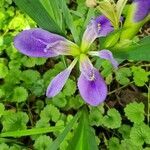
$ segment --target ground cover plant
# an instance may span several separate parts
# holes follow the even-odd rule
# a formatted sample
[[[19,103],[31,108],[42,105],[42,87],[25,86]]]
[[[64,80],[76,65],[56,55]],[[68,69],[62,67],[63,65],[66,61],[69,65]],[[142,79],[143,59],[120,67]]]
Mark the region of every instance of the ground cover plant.
[[[47,0],[0,0],[0,127],[1,131],[0,136],[0,150],[58,150],[96,150],[100,149],[105,150],[150,150],[150,86],[149,81],[150,71],[150,39],[149,35],[150,5],[150,0]]]

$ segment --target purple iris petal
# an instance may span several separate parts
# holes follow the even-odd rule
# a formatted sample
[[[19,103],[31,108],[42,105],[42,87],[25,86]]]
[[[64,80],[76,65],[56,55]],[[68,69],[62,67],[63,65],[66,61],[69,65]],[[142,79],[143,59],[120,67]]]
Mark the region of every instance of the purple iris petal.
[[[150,12],[150,0],[134,0],[134,2],[137,6],[136,12],[135,13],[134,20],[137,22],[143,20]]]
[[[47,89],[46,96],[50,98],[50,97],[54,97],[56,95],[61,91],[65,84],[68,79],[71,72],[71,70],[67,68],[68,69],[66,69],[58,74],[50,83]]]
[[[89,52],[90,55],[97,56],[103,59],[109,60],[112,64],[115,69],[117,69],[119,64],[118,63],[114,58],[112,52],[108,50],[102,50],[100,51],[93,51]]]
[[[83,35],[82,42],[82,46],[83,47],[89,48],[89,47],[93,42],[96,38],[105,36],[114,30],[114,29],[111,24],[111,22],[104,16],[102,15],[94,19],[91,19],[91,20],[85,31]],[[83,45],[87,45],[85,46],[83,46]]]
[[[68,68],[61,72],[55,77],[53,78],[48,87],[46,92],[46,96],[50,98],[55,96],[56,95],[61,91],[69,77],[70,74],[77,61],[77,59],[74,59],[74,60]]]
[[[59,45],[59,41],[61,43],[63,42],[64,44],[67,40],[64,37],[54,34],[51,33],[42,29],[38,28],[33,28],[35,29],[25,30],[23,31],[15,37],[14,42],[14,46],[22,53],[28,56],[35,57],[53,57],[59,55],[59,53],[57,53],[57,49],[54,48],[56,47],[49,47],[47,50],[48,45],[56,43]],[[62,51],[64,47],[62,45]]]
[[[102,58],[110,61],[114,67],[115,68],[117,69],[119,64],[118,63],[114,58],[112,52],[108,50],[103,50],[99,51],[99,57],[101,57]]]
[[[95,20],[97,28],[97,30],[99,37],[105,36],[114,30],[114,29],[111,23],[106,17],[102,15],[102,16],[97,17]]]
[[[91,62],[87,56],[83,54],[80,56],[80,69],[81,73],[85,76],[87,80],[93,80],[94,76],[94,68]]]
[[[87,79],[81,72],[81,74],[78,80],[78,86],[80,93],[82,97],[85,101],[86,102],[91,105],[94,106],[96,106],[103,102],[106,98],[107,94],[107,87],[105,82],[101,75],[99,74],[98,70],[95,69],[94,76],[95,76],[94,80],[87,80]]]

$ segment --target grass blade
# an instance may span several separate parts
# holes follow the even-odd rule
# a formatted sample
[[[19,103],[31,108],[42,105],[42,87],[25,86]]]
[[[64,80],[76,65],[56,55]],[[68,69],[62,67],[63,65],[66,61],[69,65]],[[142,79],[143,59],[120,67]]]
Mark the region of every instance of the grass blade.
[[[66,1],[62,0],[60,0],[62,6],[63,16],[65,20],[66,24],[70,30],[74,39],[75,42],[78,43],[79,43],[79,39],[80,40],[78,31],[74,23],[73,24],[73,20],[72,15],[71,15],[69,10],[66,4]]]
[[[54,140],[54,142],[49,146],[47,150],[56,150],[60,147],[59,146],[65,138],[72,128],[75,123],[78,119],[79,117],[79,113],[76,114],[76,115],[70,122],[66,127],[62,133],[58,136],[56,140]]]
[[[59,127],[54,127],[40,128],[36,128],[24,130],[13,131],[1,133],[0,136],[1,137],[19,137],[32,135],[41,134],[52,132],[57,131],[63,128],[62,126],[57,126]]]

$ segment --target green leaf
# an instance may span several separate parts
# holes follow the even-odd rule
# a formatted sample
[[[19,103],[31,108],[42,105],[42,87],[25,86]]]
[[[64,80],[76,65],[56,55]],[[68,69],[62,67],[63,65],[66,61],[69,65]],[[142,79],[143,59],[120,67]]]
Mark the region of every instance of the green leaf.
[[[101,40],[100,38],[100,44],[103,50],[103,48],[108,48],[114,46],[118,41],[121,33],[123,29],[124,28],[120,29],[119,29],[112,32],[106,37],[105,37]]]
[[[149,61],[150,59],[150,54],[149,56],[150,50],[150,36],[146,37],[141,40],[139,40],[141,41],[135,44],[133,44],[130,46],[123,48],[123,46],[122,46],[119,48],[117,48],[112,51],[114,55],[117,58],[126,59],[130,60],[129,59],[138,61],[142,60],[140,61]]]
[[[27,70],[23,71],[21,75],[21,79],[26,83],[24,84],[32,84],[36,82],[40,79],[40,73],[38,71],[32,70],[28,69],[30,70]]]
[[[41,112],[40,116],[43,120],[44,119],[48,121],[53,120],[51,121],[57,122],[60,117],[60,113],[58,109],[56,109],[58,108],[50,104],[45,107],[44,108]]]
[[[142,146],[139,146],[135,144],[130,140],[132,139],[125,139],[121,141],[121,149],[119,150],[143,150]]]
[[[40,0],[40,1],[46,9],[49,14],[53,19],[54,20],[55,20],[57,24],[58,24],[61,29],[62,29],[62,22],[63,24],[62,17],[62,12],[60,10],[60,6],[59,8],[60,2],[59,0],[55,1],[47,0]]]
[[[10,146],[9,150],[18,150],[22,149],[22,147],[16,144],[13,144],[13,146]]]
[[[28,93],[26,89],[23,87],[16,87],[14,90],[13,97],[14,98],[12,98],[14,102],[19,102],[17,103],[22,102],[26,101],[27,97],[28,97]]]
[[[1,102],[0,104],[0,117],[4,114],[5,108],[5,107]]]
[[[119,128],[118,132],[119,130],[119,133],[121,133],[123,138],[126,139],[128,139],[130,136],[131,127],[128,125],[124,124]]]
[[[150,147],[146,147],[142,150],[150,150]]]
[[[150,130],[149,126],[145,125],[143,122],[142,124],[138,125],[140,124],[135,124],[133,128],[131,130],[130,137],[133,143],[136,145],[140,146],[144,144],[145,143],[150,144]]]
[[[57,127],[62,126],[62,129],[58,130],[59,131],[54,131],[53,134],[57,137],[62,133],[65,128],[65,126],[67,123],[66,123],[62,120],[58,120],[55,125],[56,128],[57,126],[59,126]],[[65,139],[64,140],[60,145],[65,141],[67,141],[67,138]],[[68,121],[69,124],[70,121],[72,120]],[[73,118],[72,116],[71,120]],[[67,134],[66,138],[68,136]]]
[[[77,122],[79,115],[79,113],[77,113],[74,117],[68,124],[61,134],[56,138],[57,139],[53,141],[52,144],[49,145],[47,149],[48,150],[57,150],[58,149],[60,145],[63,141],[72,128],[75,123]]]
[[[86,110],[85,109],[82,113],[82,116],[81,116],[79,124],[76,130],[75,131],[74,135],[71,141],[70,142],[68,147],[67,150],[98,150],[97,143],[96,145],[96,141],[93,131],[91,129],[90,124],[89,126],[88,114]]]
[[[112,73],[112,63],[111,65],[110,61],[106,60],[102,60],[101,66],[102,64],[103,69],[101,73],[103,77],[106,77]]]
[[[108,144],[108,149],[111,150],[121,150],[120,147],[119,139],[115,137],[111,137],[113,138],[109,139]]]
[[[99,126],[102,125],[103,116],[102,112],[97,108],[99,107],[94,108],[96,107],[92,107],[90,111],[89,118],[90,124],[93,125]]]
[[[4,65],[6,64],[0,63],[0,79],[5,77],[8,73],[8,69],[7,66]]]
[[[49,147],[48,146],[50,143],[51,145],[52,140],[49,136],[43,135],[42,135],[38,137],[35,142],[34,145],[33,145],[36,150],[44,150]]]
[[[56,22],[54,20],[49,14],[45,8],[42,4],[41,2],[40,4],[40,0],[14,0],[14,1],[20,8],[21,9],[25,12],[36,22],[37,22],[38,25],[46,30],[50,31],[51,32],[58,33],[62,34],[62,32],[60,28]]]
[[[21,73],[21,71],[15,68],[14,70],[14,68],[10,70],[9,71],[6,77],[5,78],[5,82],[7,82],[9,84],[14,84],[14,85],[18,83],[20,83]]]
[[[34,67],[36,62],[35,59],[36,58],[32,58],[30,57],[25,56],[22,58],[22,62],[24,66],[29,68]]]
[[[8,131],[19,130],[26,129],[26,125],[29,119],[27,114],[23,112],[16,112],[16,113],[12,111],[5,111],[5,112],[2,118],[3,130],[4,131]]]
[[[115,128],[119,128],[121,125],[121,115],[120,114],[116,109],[112,108],[113,109],[109,109],[107,113],[108,114],[104,116],[103,121],[103,125],[109,128],[114,129]]]
[[[10,21],[8,26],[9,30],[20,30],[29,26],[28,22],[25,17],[25,15],[21,14],[14,16],[11,21]]]
[[[85,20],[84,19],[83,30],[84,30],[85,30],[91,19],[91,17],[92,19],[94,15],[95,17],[95,9],[93,8],[88,8],[88,12],[87,12]],[[83,3],[84,7],[85,5],[85,0]],[[83,31],[83,32],[84,32],[84,31]]]
[[[28,129],[24,130],[14,131],[4,132],[0,134],[0,137],[19,137],[33,135],[41,134],[53,132],[58,130],[62,129],[63,126],[59,126],[55,127],[51,127],[39,128]]]
[[[68,79],[65,86],[63,90],[63,94],[66,96],[72,96],[75,92],[77,88],[76,85],[75,81],[74,81],[70,79]]]
[[[28,84],[27,87],[34,95],[39,97],[40,96],[44,94],[45,94],[45,89],[44,80],[43,79],[35,81],[32,85],[31,82],[29,86]]]
[[[66,1],[64,0],[60,0],[62,6],[63,16],[66,23],[71,32],[75,42],[78,43],[79,41],[79,34],[77,28],[74,23],[73,21],[73,17],[72,17],[68,8],[66,4]]]
[[[0,89],[0,98],[3,98],[5,95],[5,90],[4,89]]]
[[[45,64],[45,63],[47,59],[45,58],[35,58],[35,61],[36,65],[41,65]]]
[[[9,146],[7,144],[3,143],[1,144],[0,145],[0,150],[9,150]]]
[[[9,62],[9,68],[11,69],[15,69],[13,68],[18,69],[21,67],[20,59],[15,59],[14,61],[14,59]]]
[[[42,118],[36,122],[36,128],[48,128],[50,125],[49,121],[43,118]],[[56,129],[55,133],[57,131]],[[61,130],[61,129],[60,128],[60,130]],[[59,130],[58,129],[58,131],[59,131]]]
[[[35,111],[38,115],[44,107],[44,101],[40,100],[36,100],[36,104],[35,102],[36,107],[35,105],[36,109]]]
[[[144,109],[144,105],[145,104],[141,103],[134,102],[129,104],[125,107],[124,112],[125,110],[125,114],[130,121],[136,123],[140,123],[144,121],[144,112],[145,114]]]
[[[129,83],[130,82],[129,78],[132,74],[131,70],[128,68],[123,67],[123,68],[118,69],[116,72],[116,79],[121,85],[125,85]]]
[[[134,66],[130,69],[132,69],[133,75],[133,79],[136,85],[139,86],[144,86],[147,81],[148,83],[150,72],[146,72],[145,70],[140,67],[136,67]]]
[[[52,98],[53,104],[58,107],[61,108],[66,106],[67,102],[67,100],[65,96],[61,91],[59,94]]]
[[[69,97],[67,100],[68,103],[67,104],[67,109],[74,108],[72,109],[77,109],[78,110],[84,103],[84,102],[80,95],[77,95],[73,97],[72,95],[70,99]]]

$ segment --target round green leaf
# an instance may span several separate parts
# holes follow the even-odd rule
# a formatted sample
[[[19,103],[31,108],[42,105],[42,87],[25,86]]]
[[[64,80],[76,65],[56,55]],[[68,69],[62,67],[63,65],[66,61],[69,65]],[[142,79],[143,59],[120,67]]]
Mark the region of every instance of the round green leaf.
[[[28,97],[28,93],[26,89],[23,87],[16,87],[14,90],[13,97],[13,101],[18,102],[18,103],[21,102],[26,101],[27,97]]]
[[[125,107],[124,112],[125,110],[125,114],[130,121],[136,123],[140,123],[144,121],[144,112],[145,114],[144,109],[144,105],[145,104],[141,103],[134,102],[129,104]]]
[[[130,137],[132,141],[135,145],[141,146],[145,143],[150,144],[150,130],[149,126],[148,126],[143,123],[141,124],[135,124],[133,128],[131,130]]]
[[[107,127],[112,129],[117,128],[119,128],[121,124],[121,115],[120,114],[116,109],[112,108],[113,109],[109,109],[107,113],[108,114],[104,116],[103,121],[103,125]]]

